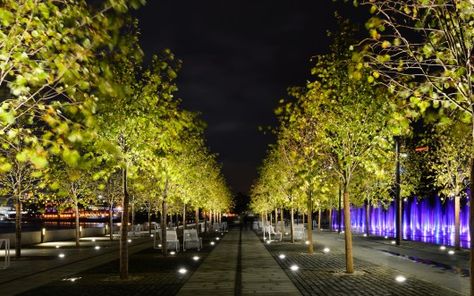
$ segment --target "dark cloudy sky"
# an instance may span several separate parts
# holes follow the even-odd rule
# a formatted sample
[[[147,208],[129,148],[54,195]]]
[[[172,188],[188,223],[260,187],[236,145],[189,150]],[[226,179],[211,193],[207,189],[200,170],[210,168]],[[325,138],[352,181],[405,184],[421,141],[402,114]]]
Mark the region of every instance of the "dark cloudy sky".
[[[273,112],[279,99],[285,98],[287,86],[302,85],[309,78],[310,58],[315,54],[327,52],[329,41],[326,32],[337,27],[333,16],[336,9],[346,15],[355,9],[349,4],[335,3],[329,0],[148,0],[148,4],[135,13],[139,20],[142,34],[141,43],[147,57],[165,48],[171,49],[184,64],[178,80],[179,94],[185,108],[200,112],[208,125],[206,133],[207,141],[212,151],[218,153],[226,179],[235,192],[247,192],[256,176],[257,168],[264,156],[268,144],[275,140],[259,131],[257,127],[277,124]],[[352,17],[361,12],[354,11]]]

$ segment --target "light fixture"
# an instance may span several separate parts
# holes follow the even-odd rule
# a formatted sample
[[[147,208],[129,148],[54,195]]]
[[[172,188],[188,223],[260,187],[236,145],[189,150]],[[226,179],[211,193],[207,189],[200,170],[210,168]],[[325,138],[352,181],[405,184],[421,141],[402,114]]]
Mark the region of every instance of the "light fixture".
[[[94,238],[90,241],[95,242],[97,240]]]
[[[306,242],[305,240],[305,244],[308,245],[311,243],[307,240]]]
[[[267,244],[271,244],[271,240],[269,238],[266,242]]]
[[[395,279],[397,282],[402,283],[406,281],[406,277],[402,276],[403,275],[398,275]]]
[[[177,253],[175,251],[171,251],[170,254],[171,255],[175,255]]]
[[[289,268],[293,271],[295,271],[299,270],[299,267],[297,265],[293,265]]]
[[[58,249],[61,247],[58,245],[56,245],[55,248]]]
[[[285,259],[286,257],[286,255],[282,254],[280,254],[279,257],[281,259]]]
[[[219,240],[221,239],[218,237],[216,237],[217,242]]]
[[[69,278],[65,278],[61,280],[63,281],[67,281],[74,282],[81,279],[83,277],[71,277]]]
[[[211,246],[214,246],[215,244],[214,240],[213,242],[212,240],[210,243]]]
[[[181,274],[186,274],[187,273],[187,269],[183,268],[181,268],[177,271]]]
[[[449,255],[453,255],[456,253],[452,250],[449,250],[448,253]]]
[[[152,234],[149,236],[153,238],[155,236]]]
[[[367,234],[365,233],[364,232],[363,237],[367,237]]]
[[[330,251],[331,250],[327,247],[326,246],[323,250],[324,253],[329,253]]]
[[[94,250],[100,250],[100,248],[102,247],[98,246],[93,247],[96,249]]]
[[[285,232],[285,235],[288,235],[288,232]]]
[[[388,236],[384,236],[384,239],[388,239]]]
[[[60,258],[64,258],[65,256],[65,254],[63,253],[61,253],[57,256]]]
[[[396,243],[395,239],[394,241],[393,239],[391,242],[392,245],[395,245]]]
[[[201,258],[198,256],[194,256],[191,258],[195,261],[197,261]]]
[[[442,251],[446,250],[446,248],[443,244],[443,246],[440,246],[440,250]]]
[[[127,240],[129,244],[130,243],[133,241],[130,239]]]

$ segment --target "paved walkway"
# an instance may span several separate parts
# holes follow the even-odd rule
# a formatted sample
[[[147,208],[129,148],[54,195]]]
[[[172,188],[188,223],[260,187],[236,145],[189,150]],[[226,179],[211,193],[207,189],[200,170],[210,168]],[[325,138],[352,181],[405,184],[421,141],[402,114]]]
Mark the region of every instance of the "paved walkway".
[[[118,258],[118,241],[111,242],[106,238],[99,238],[95,241],[86,238],[82,241],[79,249],[74,247],[74,242],[66,242],[46,243],[28,248],[23,248],[22,253],[22,258],[18,259],[12,259],[10,267],[0,271],[0,291],[2,296],[15,295],[73,275],[77,273],[114,260]],[[134,239],[129,248],[129,253],[132,254],[151,247],[152,243],[149,238]],[[61,253],[65,255],[64,259],[57,256]],[[100,246],[100,249],[95,249],[95,246]],[[61,247],[58,250],[56,244]]]
[[[250,231],[234,229],[230,231],[216,248],[206,259],[177,294],[181,296],[212,295],[217,294],[222,295],[301,295],[295,286],[266,249],[254,232]]]

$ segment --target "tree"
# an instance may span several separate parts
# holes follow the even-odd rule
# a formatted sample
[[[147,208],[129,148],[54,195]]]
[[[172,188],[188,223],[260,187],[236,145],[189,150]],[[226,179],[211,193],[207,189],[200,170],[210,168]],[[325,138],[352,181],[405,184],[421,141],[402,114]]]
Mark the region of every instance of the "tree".
[[[447,1],[423,0],[407,2],[395,0],[381,1],[359,1],[363,4],[370,6],[371,11],[374,15],[366,24],[372,37],[364,41],[362,54],[357,54],[353,57],[359,60],[361,64],[372,68],[372,79],[377,79],[386,85],[403,100],[407,100],[411,108],[407,108],[403,116],[409,118],[423,114],[427,107],[432,106],[458,110],[463,121],[469,122],[471,126],[470,133],[470,180],[472,185],[474,178],[474,120],[473,116],[474,106],[474,89],[472,85],[474,69],[474,28],[472,24],[474,17],[472,10],[472,0],[451,0]],[[474,277],[471,277],[471,295],[474,295]],[[474,219],[474,207],[470,207],[470,219]],[[471,260],[470,271],[474,274],[474,260]],[[474,238],[474,228],[470,227],[470,235]],[[471,244],[471,256],[474,250],[474,244]]]

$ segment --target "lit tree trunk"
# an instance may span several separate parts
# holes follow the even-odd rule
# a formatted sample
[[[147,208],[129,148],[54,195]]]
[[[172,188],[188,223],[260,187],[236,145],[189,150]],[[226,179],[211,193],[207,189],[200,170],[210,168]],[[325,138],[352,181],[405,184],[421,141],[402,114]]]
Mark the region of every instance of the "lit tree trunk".
[[[275,231],[277,231],[278,217],[278,210],[276,207],[274,211],[275,213],[275,220],[274,218],[275,224]]]
[[[186,229],[186,204],[184,204],[183,207],[183,215],[182,219],[183,225],[183,235],[184,233],[184,229]]]
[[[367,199],[365,202],[366,211],[365,209],[365,233],[368,237],[370,233],[370,204]]]
[[[345,237],[345,246],[346,268],[346,273],[353,273],[354,271],[353,259],[352,250],[352,240],[351,221],[350,204],[348,188],[348,184],[344,184],[343,203],[344,201],[344,221],[345,233],[344,231]]]
[[[195,222],[196,230],[199,236],[200,232],[199,217],[199,209],[198,206],[195,210]]]
[[[131,228],[133,232],[134,233],[135,233],[134,229],[135,223],[135,212],[134,203],[135,202],[131,203]]]
[[[74,202],[75,220],[75,243],[76,247],[79,247],[80,245],[80,235],[81,237],[80,228],[80,221],[78,205],[78,198],[75,194],[74,196]]]
[[[474,295],[474,275],[474,261],[474,243],[471,242],[470,247],[470,275],[471,273],[470,280],[470,295]],[[474,239],[474,205],[470,204],[469,209],[469,229],[470,237]],[[474,153],[472,152],[471,151],[470,170],[470,184],[474,184]],[[469,199],[470,203],[472,201],[474,196],[472,192],[472,190],[470,190],[470,194]],[[472,116],[473,128],[473,133],[472,137],[474,141],[474,116]]]
[[[129,198],[127,186],[127,169],[126,167],[122,169],[123,196],[123,208],[121,224],[120,251],[120,279],[124,280],[128,278],[128,237],[129,203]]]
[[[149,234],[150,235],[152,234],[151,217],[152,217],[151,210],[151,203],[148,208],[147,215],[148,226]]]
[[[294,243],[294,209],[293,207],[291,208],[290,219],[291,235],[291,242]]]
[[[167,256],[167,241],[166,237],[167,219],[167,203],[165,197],[162,202],[162,213],[161,218],[162,216],[161,223],[161,236],[162,252],[164,256]]]
[[[285,232],[284,217],[284,210],[282,207],[280,210],[280,213],[281,211],[280,216],[281,230],[280,230],[282,234]]]
[[[110,240],[113,240],[113,202],[111,202],[109,208],[109,231]]]
[[[457,194],[454,199],[455,203],[455,249],[460,250],[460,196],[461,195]],[[458,192],[460,191],[455,191]]]
[[[341,233],[342,229],[342,203],[341,198],[342,200],[342,195],[341,182],[339,182],[339,186],[338,203],[338,233]]]
[[[314,250],[313,244],[312,233],[312,194],[311,189],[308,193],[308,210],[307,229],[307,239],[309,243],[308,246],[308,252],[309,254],[313,254]]]
[[[303,211],[302,216],[302,223],[304,226],[305,222],[305,215]]]
[[[332,209],[331,206],[328,210],[328,217],[329,225],[329,229],[332,233],[333,229],[332,220]]]
[[[395,186],[395,198],[396,220],[396,226],[395,224],[396,232],[396,244],[400,246],[402,239],[402,202],[400,194],[401,194],[400,185],[401,185],[400,176],[400,137],[396,135],[395,140],[395,145],[396,163]]]
[[[16,213],[15,220],[15,255],[16,259],[21,257],[21,247],[22,227],[21,225],[22,221],[22,204],[21,199],[19,191],[16,195],[15,200],[15,209]]]
[[[321,231],[321,208],[319,208],[318,211],[318,231]]]

